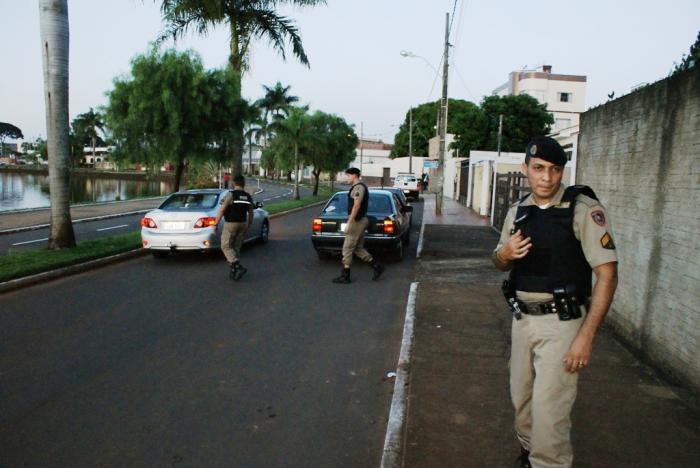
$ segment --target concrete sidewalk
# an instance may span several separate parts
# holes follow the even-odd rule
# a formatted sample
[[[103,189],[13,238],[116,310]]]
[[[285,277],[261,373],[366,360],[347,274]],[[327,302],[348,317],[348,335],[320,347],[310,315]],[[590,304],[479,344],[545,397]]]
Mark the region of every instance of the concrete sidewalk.
[[[489,256],[499,236],[482,218],[453,202],[446,203],[442,217],[434,217],[434,198],[427,194],[422,253],[417,272],[418,289],[415,312],[415,328],[402,465],[408,467],[513,467],[519,450],[512,428],[513,413],[508,390],[508,364],[511,317],[499,290],[503,275],[492,266]],[[684,467],[700,465],[700,414],[686,392],[666,382],[617,342],[611,332],[603,328],[596,339],[591,366],[581,374],[578,397],[573,414],[574,467]]]

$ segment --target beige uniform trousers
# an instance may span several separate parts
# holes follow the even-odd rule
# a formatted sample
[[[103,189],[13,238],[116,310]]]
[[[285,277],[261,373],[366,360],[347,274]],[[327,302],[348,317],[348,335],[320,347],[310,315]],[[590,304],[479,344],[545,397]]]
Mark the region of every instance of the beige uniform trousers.
[[[364,247],[364,237],[368,222],[368,218],[364,217],[359,220],[353,222],[348,226],[342,249],[342,263],[345,268],[350,268],[353,261],[353,254],[357,255],[362,261],[370,262],[374,259]]]
[[[222,232],[221,239],[221,249],[229,263],[234,263],[239,260],[240,252],[248,227],[247,222],[225,222]]]
[[[571,467],[573,460],[573,454],[570,438],[571,421],[570,415],[577,393],[578,373],[567,373],[563,360],[583,321],[583,317],[575,320],[560,321],[556,313],[537,316],[523,315],[521,320],[512,320],[512,347],[510,363],[510,382],[511,396],[515,411],[515,429],[522,446],[530,452],[529,460],[534,468]]]

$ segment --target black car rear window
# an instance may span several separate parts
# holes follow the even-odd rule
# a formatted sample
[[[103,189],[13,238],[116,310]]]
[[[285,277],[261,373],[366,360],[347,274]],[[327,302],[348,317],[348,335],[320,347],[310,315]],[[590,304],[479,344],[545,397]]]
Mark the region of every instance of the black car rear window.
[[[196,193],[192,194],[175,194],[168,198],[160,207],[160,209],[173,210],[209,210],[215,207],[219,196],[219,193]]]
[[[383,214],[388,214],[394,212],[389,195],[384,194],[374,193],[370,192],[368,204],[368,213]],[[330,201],[322,213],[327,214],[334,214],[338,213],[347,215],[348,211],[347,194],[336,194]]]

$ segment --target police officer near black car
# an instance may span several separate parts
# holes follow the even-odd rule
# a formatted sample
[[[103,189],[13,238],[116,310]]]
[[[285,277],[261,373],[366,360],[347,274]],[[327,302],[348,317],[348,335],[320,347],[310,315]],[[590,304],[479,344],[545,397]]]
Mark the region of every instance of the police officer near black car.
[[[339,276],[333,279],[333,283],[346,284],[351,282],[350,273],[354,255],[371,265],[373,272],[372,280],[377,281],[386,268],[377,262],[373,257],[364,247],[364,241],[365,231],[368,225],[367,215],[369,199],[369,191],[367,185],[360,180],[360,170],[352,167],[345,170],[346,182],[352,186],[348,193],[348,219],[344,230],[345,235],[342,250],[342,261],[343,267]]]
[[[248,270],[240,262],[240,254],[245,236],[253,221],[254,215],[254,205],[252,197],[245,189],[245,180],[243,176],[239,175],[233,178],[233,190],[225,195],[216,218],[216,226],[223,216],[225,221],[221,236],[221,249],[229,264],[229,277],[235,281],[239,281]]]
[[[571,422],[570,415],[577,392],[577,376],[589,364],[595,335],[609,309],[617,284],[617,257],[609,219],[592,189],[585,186],[564,187],[561,182],[567,157],[559,143],[549,137],[534,137],[528,145],[522,171],[528,179],[531,193],[511,206],[504,223],[499,243],[492,256],[494,265],[501,271],[510,271],[509,279],[503,284],[503,291],[512,313],[512,346],[510,362],[510,392],[515,411],[515,431],[521,446],[520,467],[570,467],[574,461],[570,437]],[[597,281],[592,285],[593,273]]]

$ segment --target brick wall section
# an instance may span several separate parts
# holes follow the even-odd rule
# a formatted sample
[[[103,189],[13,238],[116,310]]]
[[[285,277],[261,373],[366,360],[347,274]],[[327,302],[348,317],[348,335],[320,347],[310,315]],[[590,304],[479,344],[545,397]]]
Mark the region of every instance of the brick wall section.
[[[580,127],[577,182],[592,186],[609,212],[620,259],[619,268],[620,282],[614,303],[607,320],[625,340],[665,372],[674,376],[700,395],[700,216],[700,66],[692,70],[666,79],[582,114]]]

